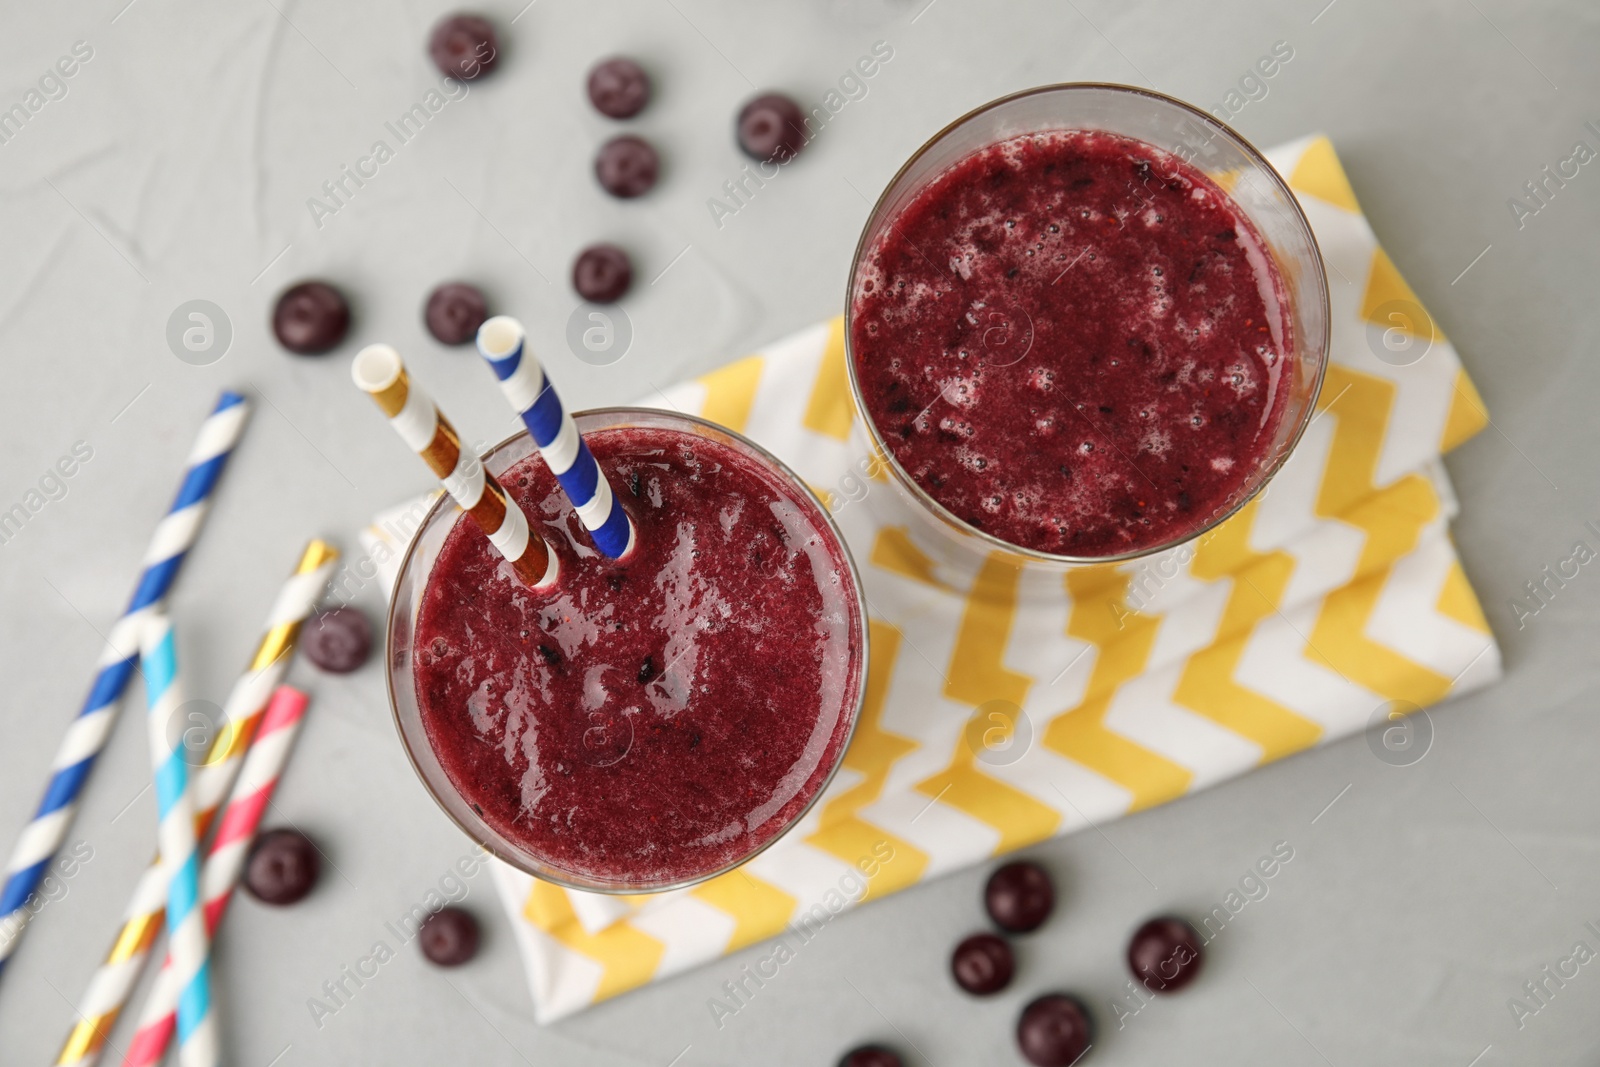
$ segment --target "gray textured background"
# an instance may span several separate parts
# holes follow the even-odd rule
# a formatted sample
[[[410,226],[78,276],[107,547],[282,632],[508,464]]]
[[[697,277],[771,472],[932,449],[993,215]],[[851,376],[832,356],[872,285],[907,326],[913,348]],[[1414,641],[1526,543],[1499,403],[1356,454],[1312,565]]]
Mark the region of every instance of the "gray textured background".
[[[574,406],[628,399],[839,310],[848,256],[871,198],[907,154],[949,118],[996,95],[1039,83],[1083,78],[1144,83],[1210,107],[1279,39],[1296,55],[1234,122],[1263,146],[1318,129],[1332,134],[1380,239],[1462,353],[1496,422],[1448,461],[1465,507],[1455,535],[1505,651],[1509,677],[1497,687],[1433,712],[1434,748],[1414,767],[1384,765],[1360,737],[1278,764],[1194,798],[1035,850],[1064,888],[1059,917],[1025,943],[1015,988],[986,1003],[958,996],[944,975],[949,945],[979,921],[979,870],[944,878],[834,923],[719,1033],[705,1003],[743,960],[719,962],[546,1028],[535,1027],[516,951],[485,875],[471,889],[489,938],[480,960],[446,976],[406,948],[338,1014],[313,1025],[306,998],[369,949],[467,847],[413,780],[390,725],[375,664],[345,680],[300,673],[317,698],[274,814],[314,833],[337,865],[310,901],[282,912],[239,901],[218,950],[219,1000],[232,1064],[827,1064],[857,1039],[893,1039],[918,1066],[1016,1062],[1010,1025],[1021,1002],[1050,986],[1083,992],[1102,1017],[1098,1064],[1584,1064],[1600,1053],[1600,962],[1585,967],[1519,1032],[1506,1001],[1600,922],[1593,623],[1600,585],[1590,566],[1520,630],[1507,601],[1600,519],[1594,456],[1600,163],[1591,164],[1519,231],[1505,201],[1600,121],[1600,10],[1583,0],[1226,0],[1212,4],[875,0],[605,2],[488,0],[506,36],[502,69],[445,110],[319,231],[304,202],[435,83],[421,50],[439,3],[102,0],[34,5],[8,0],[0,36],[0,106],[8,106],[80,38],[95,55],[0,153],[0,510],[81,439],[95,456],[0,553],[0,848],[32,813],[47,762],[76,707],[197,423],[219,387],[242,386],[258,400],[255,417],[173,601],[193,694],[219,701],[247,655],[266,603],[305,538],[324,533],[346,543],[370,514],[424,484],[346,376],[357,343],[380,336],[398,345],[472,439],[504,433],[504,404],[473,354],[439,349],[420,328],[419,303],[434,282],[457,276],[483,283],[500,309],[524,318]],[[141,699],[131,699],[72,831],[95,855],[35,923],[0,985],[0,1063],[49,1062],[154,839]],[[1204,982],[1116,1027],[1107,1003],[1121,984],[1125,932],[1151,911],[1208,907],[1281,838],[1296,857],[1214,943]],[[743,163],[729,137],[732,112],[755,88],[780,87],[811,104],[880,38],[896,55],[783,176],[718,230],[704,203]],[[635,125],[664,151],[664,182],[644,201],[617,203],[592,185],[591,152],[614,127],[585,107],[581,78],[590,61],[617,50],[639,56],[655,74],[659,96]],[[643,279],[626,306],[637,336],[622,363],[593,369],[564,351],[568,266],[577,247],[602,237],[633,248]],[[287,357],[265,329],[273,294],[306,274],[333,278],[354,298],[359,322],[346,348],[322,360]],[[226,357],[203,369],[178,361],[163,339],[172,309],[197,297],[225,308],[235,335]]]

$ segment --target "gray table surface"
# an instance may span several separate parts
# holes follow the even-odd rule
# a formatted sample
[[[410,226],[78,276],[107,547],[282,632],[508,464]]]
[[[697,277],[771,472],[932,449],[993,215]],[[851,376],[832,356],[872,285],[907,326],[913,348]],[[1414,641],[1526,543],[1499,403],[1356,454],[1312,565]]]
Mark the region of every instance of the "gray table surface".
[[[1520,228],[1506,201],[1581,140],[1600,148],[1600,9],[1581,0],[1222,0],[1216,3],[830,0],[778,3],[487,1],[506,36],[502,69],[447,106],[337,213],[315,225],[305,202],[437,82],[421,50],[440,3],[124,0],[27,5],[10,2],[0,37],[0,106],[10,106],[80,39],[94,55],[0,152],[0,457],[0,505],[10,507],[80,440],[94,456],[0,553],[0,846],[7,849],[36,804],[45,767],[76,707],[198,419],[220,387],[241,385],[257,399],[255,416],[173,600],[194,695],[220,701],[254,640],[263,608],[303,540],[320,532],[346,543],[371,514],[424,484],[346,377],[357,343],[382,336],[399,346],[473,440],[504,433],[503,401],[473,355],[432,344],[418,321],[422,295],[448,276],[480,281],[500,308],[523,318],[575,407],[616,400],[706,369],[839,309],[849,252],[875,192],[925,136],[972,105],[1031,84],[1080,79],[1142,83],[1213,106],[1279,41],[1295,56],[1233,120],[1263,146],[1319,129],[1332,135],[1380,239],[1457,346],[1490,405],[1495,424],[1447,461],[1464,504],[1454,534],[1507,658],[1503,683],[1434,711],[1434,747],[1412,767],[1386,766],[1359,736],[1274,765],[1193,798],[1035,849],[1063,887],[1059,917],[1021,946],[1021,980],[992,1002],[958,996],[944,975],[948,947],[979,920],[980,870],[943,878],[840,919],[719,1031],[706,1002],[749,956],[726,959],[544,1028],[535,1025],[516,949],[485,875],[468,897],[486,924],[486,950],[473,965],[441,975],[407,947],[335,1015],[314,1023],[306,1001],[426,894],[466,845],[415,782],[392,732],[376,663],[345,679],[295,672],[317,699],[273,816],[314,833],[337,866],[311,900],[288,912],[240,902],[218,949],[216,986],[231,1064],[827,1064],[858,1039],[891,1039],[918,1065],[1019,1062],[1009,1037],[1018,1006],[1046,987],[1080,990],[1101,1015],[1097,1063],[1581,1064],[1600,1052],[1600,965],[1585,966],[1519,1028],[1507,1002],[1581,940],[1600,950],[1600,815],[1593,640],[1600,579],[1587,568],[1521,628],[1509,604],[1528,580],[1596,535],[1597,368],[1600,166],[1588,165]],[[71,833],[94,854],[36,921],[0,985],[0,1063],[49,1063],[154,839],[140,696],[131,698]],[[1297,857],[1214,943],[1203,983],[1116,1026],[1110,1009],[1129,925],[1153,911],[1209,907],[1278,839]],[[728,133],[735,107],[759,87],[817,102],[877,39],[895,54],[792,168],[719,228],[705,204],[742,165]],[[641,202],[608,200],[589,177],[592,148],[614,128],[584,104],[583,71],[611,52],[636,54],[655,72],[659,97],[634,125],[663,148],[665,181]],[[643,281],[626,305],[636,336],[627,359],[606,368],[581,364],[564,347],[572,254],[598,237],[633,248]],[[274,293],[308,274],[334,278],[352,295],[359,323],[346,347],[321,361],[287,357],[265,328]],[[168,315],[189,299],[213,300],[232,321],[231,349],[209,367],[180,362],[165,341]]]

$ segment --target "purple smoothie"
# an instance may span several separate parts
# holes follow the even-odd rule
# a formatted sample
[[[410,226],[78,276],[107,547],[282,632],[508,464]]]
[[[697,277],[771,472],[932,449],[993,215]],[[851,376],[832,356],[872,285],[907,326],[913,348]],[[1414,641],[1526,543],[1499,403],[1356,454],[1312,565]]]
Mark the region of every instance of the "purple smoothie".
[[[821,511],[776,473],[721,442],[674,430],[618,426],[584,435],[637,529],[638,547],[625,564],[598,556],[544,462],[535,455],[512,467],[501,480],[560,558],[561,576],[553,591],[528,590],[470,521],[457,521],[429,574],[416,625],[414,672],[418,702],[428,739],[451,783],[491,827],[548,864],[581,877],[641,885],[690,880],[740,861],[779,835],[825,785],[851,732],[864,657],[855,638],[862,626],[853,576]]]
[[[1059,555],[1099,557],[1137,551],[1192,535],[1232,504],[1271,448],[1288,400],[1291,376],[1282,372],[1293,345],[1283,280],[1258,233],[1229,196],[1200,170],[1144,142],[1104,132],[1056,131],[1003,140],[959,160],[913,196],[864,255],[852,298],[851,345],[860,391],[873,425],[900,465],[925,492],[966,523],[1014,545]]]

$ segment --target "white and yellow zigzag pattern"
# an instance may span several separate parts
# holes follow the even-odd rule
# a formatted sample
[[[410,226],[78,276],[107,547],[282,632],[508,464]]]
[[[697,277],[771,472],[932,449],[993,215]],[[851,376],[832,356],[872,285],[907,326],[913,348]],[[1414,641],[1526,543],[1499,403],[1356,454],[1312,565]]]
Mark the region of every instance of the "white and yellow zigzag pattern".
[[[1333,359],[1315,421],[1270,490],[1228,522],[1157,584],[1125,565],[1076,571],[1063,581],[993,558],[972,574],[951,574],[923,552],[903,528],[879,526],[867,506],[843,506],[837,516],[861,566],[874,621],[867,705],[843,769],[824,798],[790,837],[739,870],[687,891],[638,900],[572,894],[499,866],[496,877],[515,918],[539,1018],[546,1021],[772,936],[822,900],[857,861],[892,846],[893,856],[870,880],[869,899],[1034,842],[1166,801],[1367,725],[1374,710],[1393,700],[1424,706],[1498,677],[1498,651],[1447,534],[1455,498],[1436,458],[1486,425],[1485,407],[1440,333],[1425,358],[1409,367],[1392,367],[1373,356],[1366,331],[1392,327],[1372,320],[1386,301],[1416,298],[1375,241],[1328,140],[1314,137],[1268,154],[1299,195],[1329,264],[1334,309]],[[789,461],[826,498],[862,450],[853,441],[841,322],[836,319],[670,392],[669,403],[745,432]],[[963,736],[976,708],[996,699],[1023,707],[1034,736],[1026,756],[1006,767],[978,762]]]

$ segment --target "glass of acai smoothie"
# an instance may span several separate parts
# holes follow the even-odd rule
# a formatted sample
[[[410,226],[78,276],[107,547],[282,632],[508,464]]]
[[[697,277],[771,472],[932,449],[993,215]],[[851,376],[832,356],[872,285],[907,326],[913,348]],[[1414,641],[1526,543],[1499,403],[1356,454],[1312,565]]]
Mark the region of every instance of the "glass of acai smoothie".
[[[1156,92],[1117,85],[1071,84],[1029,90],[985,105],[956,121],[923,146],[891,181],[869,216],[852,265],[846,326],[851,387],[871,454],[888,469],[894,501],[922,540],[967,563],[992,553],[1055,568],[1132,559],[1173,548],[1205,533],[1250,501],[1284,463],[1311,417],[1327,360],[1329,312],[1324,266],[1311,229],[1283,178],[1243,138],[1207,113]]]
[[[526,433],[487,452],[484,461],[560,559],[560,578],[550,590],[526,587],[476,526],[446,498],[427,515],[401,566],[387,627],[390,696],[406,750],[427,788],[456,824],[502,859],[540,878],[572,888],[615,893],[651,892],[688,885],[729,870],[760,852],[801,819],[825,787],[842,759],[863,700],[867,665],[867,611],[850,554],[826,510],[790,469],[742,436],[695,417],[638,409],[577,412],[575,422],[636,528],[636,548],[620,562],[601,556]]]

